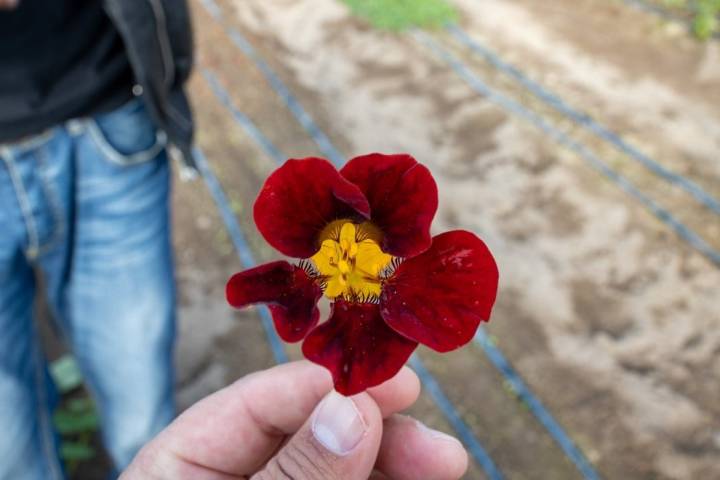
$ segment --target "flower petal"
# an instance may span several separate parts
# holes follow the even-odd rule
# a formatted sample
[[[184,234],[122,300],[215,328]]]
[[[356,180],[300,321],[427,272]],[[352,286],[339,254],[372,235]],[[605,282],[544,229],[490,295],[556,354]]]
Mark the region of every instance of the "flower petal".
[[[294,266],[285,261],[275,261],[233,275],[226,285],[226,298],[233,307],[240,308],[255,303],[267,303],[272,314],[276,330],[281,338],[288,342],[296,342],[303,339],[309,330],[317,324],[319,317],[317,303],[322,294],[322,290],[302,268]]]
[[[469,342],[475,333],[481,321],[488,321],[496,297],[499,274],[495,260],[485,244],[474,234],[464,231],[450,231],[434,237],[430,249],[418,256],[404,261],[384,284],[380,299],[381,314],[389,326],[401,334],[440,352],[450,351]]]
[[[353,395],[390,379],[399,371],[418,344],[403,337],[387,326],[380,315],[378,305],[370,303],[351,303],[338,299],[333,305],[330,319],[312,330],[303,343],[302,349],[306,358],[327,368],[332,374],[336,390],[343,395]]]
[[[370,210],[368,201],[358,187],[342,177],[332,164],[322,158],[289,159],[269,176],[259,194],[254,206],[254,219],[259,230],[268,242],[283,254],[294,257],[309,258],[319,249],[318,235],[327,224],[334,220],[345,218],[359,220],[369,218]]]
[[[376,153],[351,159],[341,171],[343,176],[358,186],[368,199],[371,211],[371,221],[381,229],[384,235],[381,246],[383,251],[399,257],[410,257],[416,255],[429,248],[431,242],[430,227],[438,206],[438,194],[436,184],[429,170],[407,154],[388,155]]]

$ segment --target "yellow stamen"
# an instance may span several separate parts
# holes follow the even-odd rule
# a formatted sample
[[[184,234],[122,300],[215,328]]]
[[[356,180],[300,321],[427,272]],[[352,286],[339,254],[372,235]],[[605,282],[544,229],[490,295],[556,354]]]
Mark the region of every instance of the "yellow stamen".
[[[393,258],[380,250],[378,230],[370,224],[357,225],[344,220],[342,224],[335,224],[325,229],[320,249],[312,258],[316,268],[326,282],[325,295],[330,298],[343,297],[348,298],[361,297],[365,298],[379,296],[381,285],[380,275]]]

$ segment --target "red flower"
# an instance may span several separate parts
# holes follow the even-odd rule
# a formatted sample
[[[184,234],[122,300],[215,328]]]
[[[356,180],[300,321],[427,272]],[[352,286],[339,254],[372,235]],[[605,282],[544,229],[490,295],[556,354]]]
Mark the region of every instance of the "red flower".
[[[235,274],[226,285],[229,304],[237,308],[260,302],[268,304],[279,336],[290,343],[304,340],[302,348],[305,357],[330,369],[338,392],[349,396],[381,383],[395,375],[420,343],[440,352],[450,351],[470,342],[481,322],[489,319],[497,291],[498,271],[492,254],[478,237],[466,231],[450,231],[431,238],[430,226],[437,208],[437,188],[430,171],[409,155],[385,155],[377,153],[354,158],[339,173],[328,161],[319,158],[291,159],[269,176],[254,205],[254,218],[260,232],[271,245],[285,255],[304,259],[297,267],[285,261],[277,261]],[[330,319],[320,325],[317,304],[323,293],[332,300]]]

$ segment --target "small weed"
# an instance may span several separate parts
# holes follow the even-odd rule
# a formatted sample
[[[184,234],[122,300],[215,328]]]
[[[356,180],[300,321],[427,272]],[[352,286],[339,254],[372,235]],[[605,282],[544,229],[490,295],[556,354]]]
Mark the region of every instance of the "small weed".
[[[693,16],[693,31],[700,39],[707,39],[720,32],[720,0],[663,0],[667,6],[682,9],[690,12]]]
[[[457,11],[445,0],[341,0],[350,7],[355,14],[366,19],[375,27],[379,29],[393,31],[401,31],[412,27],[427,28],[439,28],[447,24],[455,22],[457,18]]]
[[[63,396],[61,407],[53,414],[53,422],[61,441],[60,450],[60,455],[64,462],[69,473],[73,473],[77,470],[81,463],[93,460],[98,453],[93,444],[94,437],[99,428],[99,419],[93,401],[82,389],[82,375],[76,362],[72,356],[66,355],[52,363],[50,370],[53,379],[58,390]]]

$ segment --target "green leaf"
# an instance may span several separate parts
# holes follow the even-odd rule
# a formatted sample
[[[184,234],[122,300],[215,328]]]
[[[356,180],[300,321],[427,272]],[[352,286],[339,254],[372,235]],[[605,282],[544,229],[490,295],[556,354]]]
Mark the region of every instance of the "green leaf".
[[[95,448],[88,444],[80,442],[66,442],[68,441],[62,443],[60,450],[60,455],[62,459],[68,462],[86,461],[90,460],[96,456],[97,452]]]
[[[66,403],[65,408],[69,411],[75,413],[93,412],[95,408],[93,400],[87,396],[82,397],[69,399]]]
[[[93,432],[97,430],[99,426],[99,420],[98,415],[94,411],[78,413],[71,412],[67,410],[60,410],[55,413],[53,417],[54,424],[58,432],[62,435],[71,435],[88,432]]]
[[[718,22],[715,12],[702,10],[698,12],[693,24],[693,30],[698,37],[705,40],[711,37],[718,29]]]
[[[693,31],[698,38],[706,40],[720,31],[720,0],[695,0],[691,1],[685,0],[664,0],[664,4],[672,8],[680,9],[693,17],[692,24]]]
[[[66,393],[82,385],[82,375],[78,366],[74,358],[70,355],[64,355],[63,357],[53,362],[50,367],[50,373],[60,393]]]

